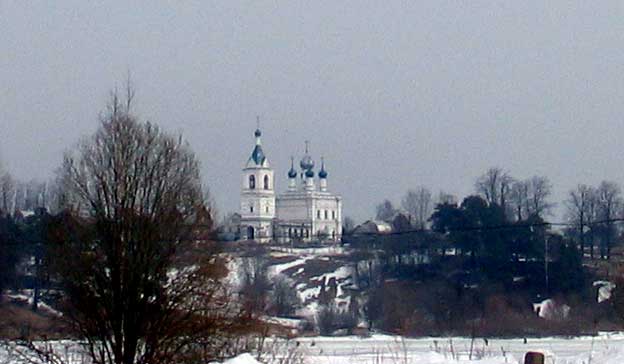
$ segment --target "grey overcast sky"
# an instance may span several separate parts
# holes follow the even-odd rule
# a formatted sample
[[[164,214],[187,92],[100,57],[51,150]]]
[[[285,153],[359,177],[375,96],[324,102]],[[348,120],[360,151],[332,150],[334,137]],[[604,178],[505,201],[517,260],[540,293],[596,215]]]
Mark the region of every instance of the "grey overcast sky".
[[[325,155],[331,189],[344,196],[344,214],[360,220],[373,216],[375,204],[386,197],[398,203],[406,189],[424,184],[437,193],[441,189],[462,197],[472,192],[475,178],[491,166],[501,166],[518,178],[546,174],[554,184],[553,201],[559,203],[577,183],[597,184],[602,178],[624,183],[621,142],[624,135],[624,3],[620,1],[465,1],[186,1],[0,1],[0,154],[6,167],[19,179],[49,178],[60,163],[63,151],[96,129],[98,112],[104,107],[110,90],[123,82],[129,70],[137,90],[137,114],[171,131],[183,132],[201,161],[204,180],[211,188],[220,212],[237,211],[239,202],[240,171],[252,149],[256,115],[261,115],[264,147],[278,177],[278,189],[283,191],[292,153],[299,158],[308,138],[315,158]]]

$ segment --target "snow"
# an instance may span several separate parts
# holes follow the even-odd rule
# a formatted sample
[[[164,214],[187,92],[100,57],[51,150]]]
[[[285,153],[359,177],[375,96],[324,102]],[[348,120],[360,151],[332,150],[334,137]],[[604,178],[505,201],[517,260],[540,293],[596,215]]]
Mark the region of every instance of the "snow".
[[[302,286],[300,288],[298,284],[298,292],[299,296],[303,303],[314,298],[317,298],[320,292],[321,288],[320,286],[305,289],[301,290]],[[304,286],[305,288],[305,283]]]
[[[319,256],[324,255],[342,255],[345,251],[344,247],[336,245],[330,245],[332,246],[314,247],[299,248],[279,247],[271,247],[276,251],[271,253],[271,255],[276,256],[275,254],[283,253],[286,255],[294,255],[298,256],[307,255]]]
[[[292,328],[296,328],[300,326],[303,320],[299,319],[289,318],[270,316],[265,316],[261,318],[264,322],[281,325],[282,326]]]
[[[412,364],[433,364],[442,363],[465,364],[482,364],[523,363],[524,355],[529,351],[541,352],[545,354],[547,364],[584,364],[589,362],[609,364],[624,363],[624,334],[602,334],[595,337],[584,337],[569,339],[552,337],[546,338],[528,338],[526,344],[523,338],[509,339],[475,339],[471,359],[470,355],[471,339],[458,337],[448,338],[431,338],[411,339],[385,335],[374,335],[369,338],[351,337],[316,337],[295,339],[299,350],[305,358],[305,363],[314,364],[337,364],[348,363],[393,364],[397,363]]]
[[[312,256],[306,256],[287,263],[279,264],[271,266],[269,270],[269,277],[273,277],[281,273],[286,270],[297,266],[304,265],[306,261],[313,258]]]
[[[565,304],[560,304],[552,299],[547,299],[539,303],[534,303],[533,306],[534,312],[540,317],[549,320],[564,319],[568,317],[571,307]]]
[[[32,290],[23,290],[22,293],[8,294],[4,295],[11,300],[27,302],[28,305],[32,305],[34,300]],[[38,309],[45,311],[50,314],[54,316],[61,317],[62,313],[54,309],[46,303],[41,300],[40,299],[37,305]]]
[[[331,273],[324,274],[320,276],[310,278],[311,281],[317,280],[316,281],[322,280],[324,278],[325,278],[327,283],[331,278],[335,278],[338,281],[342,279],[344,279],[350,276],[351,272],[350,268],[343,266],[338,268],[335,272]]]
[[[594,287],[598,286],[597,301],[599,303],[601,303],[611,298],[612,292],[616,287],[617,286],[613,283],[608,281],[596,281],[592,283]]]
[[[236,357],[225,361],[224,364],[261,364],[260,362],[253,358],[250,354],[246,353],[240,355]]]
[[[521,338],[485,340],[481,338],[474,339],[471,359],[470,354],[471,338],[457,337],[420,338],[416,339],[385,335],[375,335],[365,338],[355,336],[337,337],[304,337],[287,340],[282,340],[283,344],[272,363],[279,363],[278,359],[291,355],[294,351],[303,358],[303,364],[351,364],[355,363],[368,364],[439,364],[443,363],[454,364],[522,364],[526,353],[530,351],[543,352],[546,357],[545,364],[585,364],[589,362],[599,364],[624,364],[624,333],[603,333],[598,335],[573,338],[548,337],[544,338],[528,338],[526,342]],[[247,353],[225,361],[220,364],[258,364],[253,355]],[[19,364],[17,360],[7,354],[4,347],[0,347],[0,363],[11,364]],[[67,342],[57,342],[58,349],[72,351],[79,346],[75,342],[67,350]],[[73,364],[78,364],[80,360],[68,360]],[[81,358],[78,354],[73,358]]]

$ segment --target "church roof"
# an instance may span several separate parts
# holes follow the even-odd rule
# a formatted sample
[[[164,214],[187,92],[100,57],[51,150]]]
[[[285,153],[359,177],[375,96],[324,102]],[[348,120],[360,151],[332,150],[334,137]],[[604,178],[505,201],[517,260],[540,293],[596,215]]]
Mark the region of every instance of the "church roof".
[[[257,144],[259,145],[256,145],[250,157],[249,161],[253,161],[256,165],[263,165],[266,159],[266,157],[262,149],[261,145]]]

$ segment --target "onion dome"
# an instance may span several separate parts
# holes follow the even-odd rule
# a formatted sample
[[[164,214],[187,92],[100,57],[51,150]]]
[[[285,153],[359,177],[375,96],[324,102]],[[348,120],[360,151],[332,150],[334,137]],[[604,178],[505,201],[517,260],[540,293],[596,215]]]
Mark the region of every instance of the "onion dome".
[[[300,166],[303,170],[311,170],[314,166],[314,162],[311,157],[312,156],[306,155],[301,159]]]
[[[312,169],[308,169],[307,171],[306,169],[305,176],[308,178],[312,178],[314,177],[314,173]]]
[[[266,159],[266,157],[260,145],[256,145],[254,149],[250,158],[252,160],[253,160],[256,165],[263,165]]]
[[[291,168],[288,173],[288,177],[292,179],[297,177],[297,172],[294,168],[294,157],[291,157]]]
[[[310,142],[306,141],[305,154],[304,156],[300,162],[300,167],[304,170],[311,170],[314,166],[314,162],[309,154],[308,145],[309,147],[309,143]]]
[[[324,167],[324,158],[321,158],[322,163],[321,168],[321,169],[318,174],[319,178],[326,179],[328,174]]]
[[[249,159],[250,163],[252,160],[253,162],[256,166],[263,166],[266,160],[266,155],[265,155],[261,146],[261,132],[259,128],[256,130],[254,134],[256,138],[256,144]]]

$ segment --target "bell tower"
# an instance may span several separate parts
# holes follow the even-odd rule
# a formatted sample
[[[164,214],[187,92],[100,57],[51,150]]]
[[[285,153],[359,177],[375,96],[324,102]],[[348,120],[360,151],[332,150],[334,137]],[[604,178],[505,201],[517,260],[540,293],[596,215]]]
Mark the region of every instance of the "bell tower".
[[[241,238],[244,240],[254,240],[260,242],[268,242],[273,239],[273,220],[275,216],[275,204],[274,173],[262,148],[261,141],[262,134],[258,126],[254,134],[255,138],[255,146],[245,166],[242,170],[241,201],[240,209],[241,219]]]

